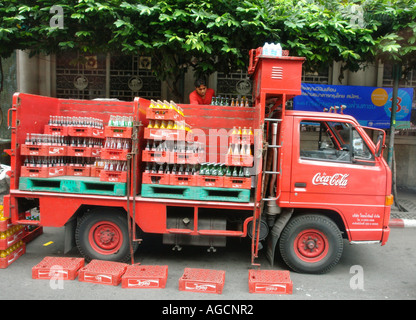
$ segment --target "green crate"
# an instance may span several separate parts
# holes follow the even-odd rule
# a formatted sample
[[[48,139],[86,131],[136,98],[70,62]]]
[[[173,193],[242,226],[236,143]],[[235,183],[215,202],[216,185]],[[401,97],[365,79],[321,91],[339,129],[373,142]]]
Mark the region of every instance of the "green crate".
[[[197,200],[215,201],[236,202],[250,202],[250,189],[238,189],[226,188],[204,187],[198,187]]]
[[[142,197],[163,198],[186,199],[191,200],[196,198],[196,187],[182,186],[161,185],[147,184],[142,184],[141,195]]]
[[[119,196],[125,196],[127,191],[126,187],[126,183],[100,181],[99,178],[93,177],[84,177],[62,176],[63,177],[47,178],[41,178],[21,177],[19,180],[19,189],[26,191],[36,191],[55,192],[66,193],[89,194]]]

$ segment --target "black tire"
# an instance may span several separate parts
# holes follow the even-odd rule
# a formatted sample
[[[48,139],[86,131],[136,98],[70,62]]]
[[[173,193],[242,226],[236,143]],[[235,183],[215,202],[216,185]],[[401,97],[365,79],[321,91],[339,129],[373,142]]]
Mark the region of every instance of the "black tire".
[[[90,261],[94,259],[111,261],[128,262],[131,258],[131,252],[129,242],[128,228],[126,214],[120,210],[109,208],[97,208],[84,215],[78,222],[75,234],[76,243],[79,250],[86,260]],[[132,243],[134,253],[139,245],[136,241]]]
[[[301,273],[314,273],[316,274],[325,273],[332,269],[338,262],[342,254],[343,248],[343,241],[342,234],[336,224],[330,219],[322,215],[310,214],[293,217],[288,223],[281,234],[279,241],[279,247],[280,253],[284,261],[293,271]]]

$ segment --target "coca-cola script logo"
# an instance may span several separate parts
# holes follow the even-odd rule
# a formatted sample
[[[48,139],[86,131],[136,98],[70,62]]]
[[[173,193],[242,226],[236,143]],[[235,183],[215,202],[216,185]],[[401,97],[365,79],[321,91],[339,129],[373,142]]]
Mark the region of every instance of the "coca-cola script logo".
[[[313,185],[320,185],[331,186],[346,187],[348,183],[348,179],[349,174],[344,174],[338,173],[331,175],[326,175],[326,173],[322,173],[318,172],[313,178],[312,181]]]

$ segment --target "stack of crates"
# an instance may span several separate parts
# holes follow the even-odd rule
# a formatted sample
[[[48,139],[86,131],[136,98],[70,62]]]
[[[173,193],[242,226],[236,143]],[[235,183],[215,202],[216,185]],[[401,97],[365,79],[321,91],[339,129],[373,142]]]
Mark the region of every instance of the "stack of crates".
[[[152,101],[146,113],[146,117],[149,123],[147,127],[144,131],[144,137],[146,140],[145,148],[142,152],[142,161],[145,162],[142,178],[143,184],[155,185],[190,186],[196,185],[196,170],[198,165],[205,156],[205,151],[200,143],[196,142],[192,142],[192,131],[189,125],[185,122],[183,110],[173,102]]]
[[[142,152],[143,170],[141,195],[145,197],[196,200],[248,202],[250,197],[251,183],[251,174],[250,169],[253,165],[253,146],[254,142],[252,129],[235,127],[230,132],[228,138],[228,145],[210,152],[210,157],[212,156],[224,161],[220,162],[206,163],[207,152],[206,145],[194,140],[193,134],[190,126],[186,124],[183,112],[174,102],[156,102],[152,101],[146,113],[149,124],[144,131],[145,147]]]
[[[20,170],[19,190],[108,195],[121,196],[126,195],[127,167],[127,154],[131,151],[132,116],[111,115],[109,123],[105,127],[102,120],[86,117],[69,117],[51,116],[51,120],[44,128],[44,134],[28,133],[25,143],[21,145],[20,152],[22,163]]]
[[[4,206],[0,205],[0,269],[4,269],[17,260],[21,256],[26,252],[25,243],[23,242],[23,238],[25,235],[25,230],[23,226],[11,224],[9,218],[4,217],[3,207]]]
[[[104,164],[104,166],[99,175],[101,181],[118,182],[125,183],[127,180],[127,158],[128,154],[131,150],[132,142],[131,140],[132,136],[132,117],[126,118],[130,120],[123,120],[123,117],[117,116],[111,116],[108,126],[106,126],[104,130],[105,142],[104,146],[101,151],[101,159]]]
[[[74,117],[59,117],[59,121],[51,116],[49,123],[45,125],[43,134],[33,133],[27,133],[25,143],[21,146],[20,153],[24,158],[23,165],[21,168],[21,177],[42,178],[50,178],[62,176],[77,176],[86,177],[95,176],[96,172],[93,168],[100,156],[104,135],[102,124],[98,119]]]

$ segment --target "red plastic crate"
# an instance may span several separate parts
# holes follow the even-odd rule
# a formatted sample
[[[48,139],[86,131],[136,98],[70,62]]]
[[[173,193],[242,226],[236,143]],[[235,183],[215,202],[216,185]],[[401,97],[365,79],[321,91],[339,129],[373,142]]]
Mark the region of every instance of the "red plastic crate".
[[[127,160],[127,156],[129,152],[129,150],[125,149],[114,149],[102,148],[101,151],[101,159],[108,160]]]
[[[57,146],[35,145],[29,145],[23,144],[21,147],[21,155],[40,156],[63,156],[67,155],[67,146]]]
[[[25,234],[25,232],[24,228],[20,230],[11,235],[4,239],[0,239],[0,250],[5,250],[9,248],[21,240],[22,240]]]
[[[89,177],[91,168],[90,167],[68,166],[67,165],[66,171],[67,171],[66,175],[71,176],[76,176]]]
[[[116,182],[120,182],[123,183],[127,182],[127,172],[125,171],[114,171],[102,170],[100,173],[100,181]]]
[[[97,260],[93,260],[86,266],[82,267],[79,271],[78,281],[85,282],[117,286],[120,284],[122,275],[124,274],[128,266],[128,264],[117,262]]]
[[[45,125],[44,129],[44,133],[47,134],[58,135],[67,136],[68,134],[68,127],[62,126],[55,126]]]
[[[251,189],[251,178],[245,177],[224,177],[223,187],[228,188],[247,189]]]
[[[170,174],[158,173],[148,173],[144,172],[142,176],[142,183],[147,184],[156,184],[169,185],[170,183]]]
[[[91,157],[101,157],[101,152],[102,148],[100,147],[92,147],[90,148],[91,150]]]
[[[69,126],[68,129],[68,136],[83,137],[105,138],[104,137],[104,130],[102,129],[87,127]]]
[[[197,164],[202,163],[205,161],[205,157],[206,157],[205,153],[193,153],[187,152],[189,153],[180,152],[182,153],[174,152],[176,153],[171,153],[171,160],[170,158],[171,163],[184,164]]]
[[[106,126],[104,130],[104,133],[105,137],[122,138],[131,138],[132,134],[132,127],[122,127]]]
[[[208,187],[223,187],[223,176],[197,176],[197,186]]]
[[[254,144],[254,135],[244,134],[231,134],[229,138],[229,144],[242,143],[246,144],[250,144],[250,145]]]
[[[170,185],[185,186],[197,186],[198,176],[194,175],[187,175],[183,174],[181,175],[175,174],[171,174],[170,177]]]
[[[189,268],[185,268],[184,272],[182,276],[179,280],[179,290],[184,291],[200,292],[221,294],[222,292],[225,280],[225,271],[219,270],[201,269]]]
[[[3,258],[0,258],[0,269],[4,269],[14,262],[26,252],[26,248],[25,244],[22,244],[18,249],[13,251],[12,253],[7,256]]]
[[[67,156],[78,157],[91,157],[92,155],[92,148],[88,147],[84,147],[68,146],[67,151]]]
[[[166,109],[152,108],[148,108],[146,112],[146,117],[147,119],[158,120],[166,120],[181,121],[185,118],[173,109]]]
[[[168,266],[162,266],[140,265],[134,265],[132,266],[128,266],[126,271],[122,277],[122,288],[165,288],[166,283],[168,274]]]
[[[97,167],[93,166],[95,167],[91,167],[90,174],[91,177],[100,177],[100,174],[103,169],[104,171],[103,167]]]
[[[254,157],[251,155],[228,155],[227,153],[225,161],[225,165],[230,166],[241,166],[252,167],[254,163],[254,161],[253,163]]]
[[[163,129],[145,128],[144,131],[144,139],[155,139],[160,140],[171,139],[175,141],[183,141],[186,139],[191,142],[192,133],[185,131],[187,130],[167,129]]]
[[[19,174],[23,177],[42,178],[55,177],[62,176],[66,175],[66,167],[64,166],[52,167],[30,167],[22,166],[21,169],[21,174]]]
[[[293,284],[291,280],[289,271],[269,270],[249,270],[249,292],[252,293],[278,294],[292,294],[293,290]]]
[[[6,230],[9,229],[13,224],[11,223],[11,219],[7,218],[6,220],[0,220],[0,232],[8,231]]]
[[[171,161],[171,153],[168,151],[159,151],[143,150],[142,153],[142,161],[148,162],[165,163],[170,163]]]
[[[60,257],[45,257],[41,262],[32,268],[32,279],[52,279],[73,280],[77,277],[80,268],[84,267],[84,258]]]

